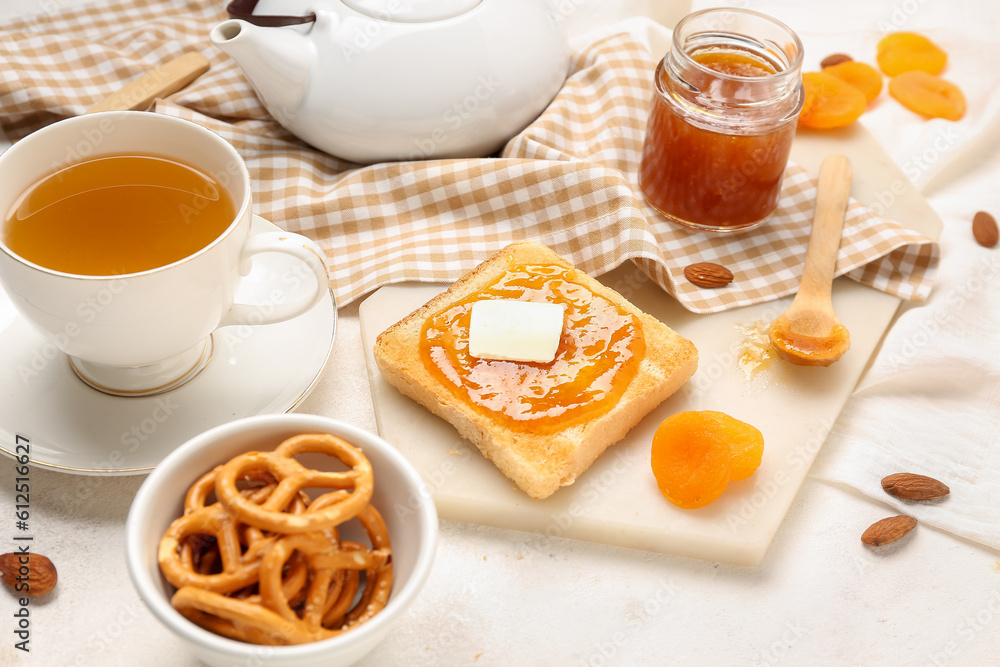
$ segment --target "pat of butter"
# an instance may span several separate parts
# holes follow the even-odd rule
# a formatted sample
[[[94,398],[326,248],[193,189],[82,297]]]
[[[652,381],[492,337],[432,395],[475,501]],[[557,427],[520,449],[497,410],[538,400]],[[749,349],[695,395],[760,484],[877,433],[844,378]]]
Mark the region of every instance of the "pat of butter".
[[[469,355],[484,359],[537,362],[547,363],[554,360],[563,329],[564,304],[528,302],[515,300],[483,300],[472,303],[469,337]]]

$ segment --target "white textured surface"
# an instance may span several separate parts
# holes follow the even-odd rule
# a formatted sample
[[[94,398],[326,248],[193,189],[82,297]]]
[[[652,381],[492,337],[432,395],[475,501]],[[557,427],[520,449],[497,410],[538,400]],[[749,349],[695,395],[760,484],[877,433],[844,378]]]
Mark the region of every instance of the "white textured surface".
[[[438,560],[425,591],[396,635],[362,664],[371,667],[394,665],[916,665],[997,665],[1000,654],[1000,553],[922,524],[902,543],[872,553],[857,540],[864,527],[892,511],[888,505],[847,488],[806,479],[760,568],[746,569],[554,538],[539,540],[525,533],[443,521]],[[81,478],[33,470],[31,505],[36,548],[57,562],[61,581],[55,594],[31,604],[31,654],[13,650],[13,595],[0,590],[0,665],[192,666],[196,664],[147,612],[125,575],[122,525],[141,478]],[[903,27],[969,36],[971,47],[995,45],[1000,13],[991,0],[961,3],[763,0],[747,4],[785,19],[803,34],[811,68],[827,53],[851,49],[896,15]],[[967,240],[967,223],[976,209],[1000,211],[1000,160],[994,138],[979,145],[961,170],[944,169],[925,192],[945,221],[944,255]],[[300,410],[333,416],[374,431],[375,424],[362,355],[356,306],[343,309],[332,361],[319,387]],[[909,139],[925,126],[892,108],[894,101],[885,99],[864,120],[901,166],[914,166],[922,151]],[[13,465],[0,459],[0,547],[13,537]],[[31,6],[62,6],[62,2],[3,0],[0,12],[28,11]],[[980,62],[969,60],[951,65],[957,71],[987,73]],[[974,344],[997,353],[996,338],[968,342]]]

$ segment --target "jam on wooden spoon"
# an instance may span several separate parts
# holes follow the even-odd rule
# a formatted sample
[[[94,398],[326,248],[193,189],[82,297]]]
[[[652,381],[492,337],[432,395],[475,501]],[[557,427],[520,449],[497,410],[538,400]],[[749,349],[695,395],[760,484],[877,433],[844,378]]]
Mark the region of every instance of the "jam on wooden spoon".
[[[814,219],[801,282],[797,293],[790,307],[772,322],[769,329],[769,338],[779,357],[797,365],[812,366],[828,366],[837,361],[850,347],[849,331],[841,324],[834,311],[831,298],[831,289],[851,183],[851,164],[844,155],[833,154],[825,158],[820,168]]]

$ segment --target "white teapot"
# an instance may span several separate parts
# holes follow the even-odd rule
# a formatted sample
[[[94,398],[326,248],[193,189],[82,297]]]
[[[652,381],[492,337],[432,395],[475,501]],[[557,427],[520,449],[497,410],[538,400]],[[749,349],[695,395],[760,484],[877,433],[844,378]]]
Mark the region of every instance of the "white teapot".
[[[291,132],[320,150],[357,163],[490,155],[537,117],[557,93],[567,74],[570,56],[559,16],[549,10],[544,0],[253,0],[229,4],[230,14],[247,18],[226,20],[211,31],[211,41],[237,61],[270,114]]]

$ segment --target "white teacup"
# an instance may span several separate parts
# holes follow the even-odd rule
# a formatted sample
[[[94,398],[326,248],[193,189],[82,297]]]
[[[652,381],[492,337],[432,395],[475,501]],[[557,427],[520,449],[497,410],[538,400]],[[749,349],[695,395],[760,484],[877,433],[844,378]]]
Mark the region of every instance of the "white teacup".
[[[244,162],[232,146],[213,132],[187,121],[149,112],[118,111],[89,114],[57,122],[24,138],[0,156],[0,213],[5,214],[24,190],[59,167],[104,154],[136,154],[157,155],[186,162],[215,177],[232,196],[236,212],[233,221],[218,238],[196,252],[176,262],[137,273],[101,276],[64,273],[24,260],[0,241],[0,281],[19,312],[69,357],[74,370],[87,384],[107,393],[126,396],[149,395],[174,389],[194,377],[211,359],[213,330],[230,325],[259,325],[285,321],[306,312],[329,292],[328,277],[322,251],[309,239],[289,232],[251,233],[251,181]],[[284,293],[281,305],[262,308],[233,302],[242,277],[250,272],[253,255],[265,252],[285,253],[299,259],[316,279],[274,285]]]

